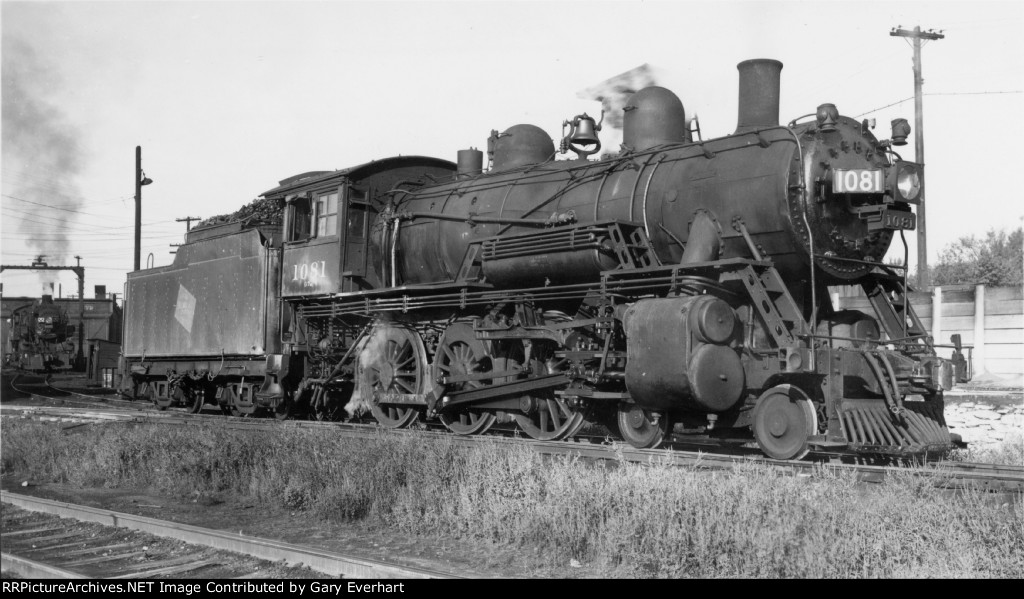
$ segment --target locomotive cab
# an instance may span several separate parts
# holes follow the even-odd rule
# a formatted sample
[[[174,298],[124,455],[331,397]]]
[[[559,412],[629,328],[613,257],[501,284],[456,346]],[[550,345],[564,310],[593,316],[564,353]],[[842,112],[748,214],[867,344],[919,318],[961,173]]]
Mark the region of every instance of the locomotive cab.
[[[367,291],[380,288],[385,277],[385,258],[369,242],[371,238],[382,233],[376,223],[380,214],[386,210],[391,197],[400,190],[406,193],[433,180],[453,177],[457,168],[454,163],[434,158],[410,156],[385,159],[338,171],[306,173],[281,181],[279,186],[262,194],[266,199],[276,198],[284,203],[284,241],[282,263],[282,297],[297,298]]]

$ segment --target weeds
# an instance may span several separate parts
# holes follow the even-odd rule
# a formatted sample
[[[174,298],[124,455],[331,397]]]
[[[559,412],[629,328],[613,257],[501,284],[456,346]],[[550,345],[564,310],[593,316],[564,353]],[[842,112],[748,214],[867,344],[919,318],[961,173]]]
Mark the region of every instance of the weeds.
[[[965,450],[954,450],[949,457],[955,461],[974,462],[981,462],[1006,465],[1024,466],[1024,433],[1018,433],[1011,436],[999,444],[977,448],[972,446]]]
[[[572,559],[604,567],[618,576],[685,577],[905,577],[961,576],[1016,577],[1024,570],[1024,508],[1019,501],[1003,505],[977,493],[944,494],[919,477],[903,476],[868,489],[850,475],[823,467],[802,478],[749,464],[728,471],[694,472],[657,465],[588,466],[571,457],[544,458],[525,448],[485,444],[470,451],[447,440],[421,440],[385,434],[368,440],[348,439],[331,430],[285,430],[269,433],[218,430],[213,428],[100,427],[70,436],[39,423],[3,424],[2,471],[77,486],[149,488],[181,496],[229,494],[304,511],[315,517],[358,522],[414,534],[447,535],[471,541],[523,548],[540,564],[565,563]]]

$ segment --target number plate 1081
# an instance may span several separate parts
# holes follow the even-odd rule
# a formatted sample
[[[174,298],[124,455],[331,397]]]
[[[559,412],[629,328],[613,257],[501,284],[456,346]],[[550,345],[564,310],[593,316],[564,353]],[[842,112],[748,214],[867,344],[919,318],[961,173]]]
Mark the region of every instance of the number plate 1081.
[[[833,179],[833,193],[880,193],[884,192],[882,171],[875,169],[835,169]]]

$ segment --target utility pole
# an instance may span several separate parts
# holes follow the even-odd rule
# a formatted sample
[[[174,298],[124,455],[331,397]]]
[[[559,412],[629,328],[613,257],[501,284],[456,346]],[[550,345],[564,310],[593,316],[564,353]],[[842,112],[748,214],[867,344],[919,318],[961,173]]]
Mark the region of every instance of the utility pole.
[[[933,30],[922,31],[919,25],[911,31],[905,30],[898,26],[890,32],[890,36],[909,38],[913,39],[913,63],[915,98],[915,161],[924,166],[923,115],[923,105],[922,90],[923,82],[921,62],[921,54],[922,40],[935,40],[944,39],[944,34]],[[927,264],[926,219],[926,201],[925,194],[928,187],[924,186],[918,207],[917,246],[918,259],[917,263],[918,281],[918,288],[923,289],[928,287],[930,283]]]
[[[188,217],[180,218],[176,219],[176,222],[186,222],[187,228],[187,232],[189,232],[191,228],[191,221],[197,221],[202,220],[202,217],[192,217]]]
[[[135,192],[135,217],[134,240],[134,271],[139,271],[141,266],[141,185],[142,176],[141,159],[141,146],[136,146]]]
[[[135,184],[135,229],[134,233],[135,237],[134,254],[134,271],[139,271],[141,267],[141,214],[142,186],[151,184],[152,180],[146,177],[141,165],[142,155],[141,146],[136,146],[136,153]]]

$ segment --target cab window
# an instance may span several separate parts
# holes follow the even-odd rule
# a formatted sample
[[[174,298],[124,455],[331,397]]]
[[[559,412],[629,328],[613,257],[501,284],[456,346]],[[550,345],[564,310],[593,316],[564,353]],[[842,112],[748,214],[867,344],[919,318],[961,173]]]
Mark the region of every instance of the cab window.
[[[311,234],[311,227],[312,221],[310,201],[308,198],[298,197],[289,201],[286,208],[286,232],[288,241],[302,241],[308,239]]]
[[[366,217],[366,206],[359,204],[351,204],[348,211],[347,226],[347,234],[348,238],[363,238],[365,229]]]
[[[338,200],[339,194],[336,192],[322,195],[317,197],[317,211],[316,236],[319,237],[337,235],[338,207]]]

